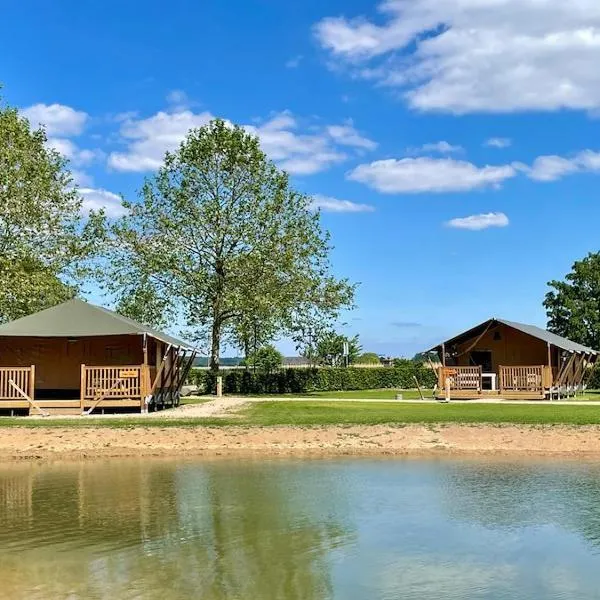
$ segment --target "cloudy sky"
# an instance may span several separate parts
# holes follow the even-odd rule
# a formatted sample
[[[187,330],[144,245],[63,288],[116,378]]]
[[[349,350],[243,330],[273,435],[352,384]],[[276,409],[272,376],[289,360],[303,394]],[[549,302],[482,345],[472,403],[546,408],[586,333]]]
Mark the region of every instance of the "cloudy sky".
[[[544,325],[542,302],[548,279],[562,278],[574,260],[598,248],[600,146],[600,2],[593,0],[343,0],[287,2],[277,0],[144,2],[144,6],[110,0],[93,3],[65,0],[58,3],[5,0],[0,25],[0,80],[5,101],[20,108],[33,124],[45,124],[51,144],[69,158],[87,207],[106,206],[110,215],[119,215],[119,194],[133,200],[144,178],[159,166],[165,150],[176,148],[187,131],[217,116],[242,124],[260,137],[265,152],[293,176],[295,187],[313,196],[333,237],[335,272],[360,283],[357,310],[346,317],[348,333],[359,333],[366,350],[408,355],[490,315]]]

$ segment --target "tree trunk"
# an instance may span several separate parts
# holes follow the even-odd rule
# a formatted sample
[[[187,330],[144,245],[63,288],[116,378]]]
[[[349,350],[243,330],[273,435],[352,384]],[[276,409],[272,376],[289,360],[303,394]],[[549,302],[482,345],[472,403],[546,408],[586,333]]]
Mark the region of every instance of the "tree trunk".
[[[211,347],[210,362],[209,364],[211,372],[217,373],[219,369],[220,348],[221,328],[221,323],[219,319],[214,319],[212,324],[211,341]]]

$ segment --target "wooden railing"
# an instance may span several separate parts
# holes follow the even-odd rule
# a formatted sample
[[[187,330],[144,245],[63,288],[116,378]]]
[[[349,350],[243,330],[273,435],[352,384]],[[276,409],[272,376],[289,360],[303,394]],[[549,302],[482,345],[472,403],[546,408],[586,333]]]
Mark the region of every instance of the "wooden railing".
[[[440,367],[438,371],[438,385],[441,390],[445,390],[448,382],[451,390],[481,390],[482,386],[482,368],[479,366],[452,366],[450,367]]]
[[[23,392],[33,399],[34,393],[35,367],[32,366],[28,367],[0,367],[0,400],[23,400]]]
[[[142,375],[143,367],[139,365],[131,366],[112,366],[108,367],[102,366],[90,366],[82,365],[81,384],[82,388],[81,390],[83,399],[95,399],[101,397],[115,399],[139,399],[142,395]]]
[[[542,393],[544,389],[544,366],[499,366],[499,385],[501,393],[505,391],[520,392],[537,392]]]

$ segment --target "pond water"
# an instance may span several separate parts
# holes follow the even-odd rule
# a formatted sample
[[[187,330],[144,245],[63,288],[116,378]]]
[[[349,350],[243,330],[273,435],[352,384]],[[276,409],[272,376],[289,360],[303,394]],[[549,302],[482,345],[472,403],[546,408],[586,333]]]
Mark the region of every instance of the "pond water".
[[[471,599],[600,599],[600,463],[542,461],[357,459],[329,460],[129,460],[98,462],[0,465],[0,598],[202,599],[284,600]]]

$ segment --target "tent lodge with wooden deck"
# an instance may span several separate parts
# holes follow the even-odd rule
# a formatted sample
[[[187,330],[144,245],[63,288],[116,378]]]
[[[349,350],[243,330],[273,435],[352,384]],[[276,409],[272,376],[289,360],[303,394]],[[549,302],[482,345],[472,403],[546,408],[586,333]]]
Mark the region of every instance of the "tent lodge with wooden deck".
[[[461,399],[500,397],[506,399],[552,399],[571,395],[583,390],[599,355],[597,351],[535,326],[500,319],[492,318],[440,344],[428,352],[436,352],[442,365],[437,368],[438,379],[435,397]]]
[[[152,410],[178,404],[180,391],[195,357],[195,350],[185,342],[136,322],[109,310],[74,298],[64,303],[0,326],[0,413],[32,413],[85,414],[107,410],[133,412]]]

